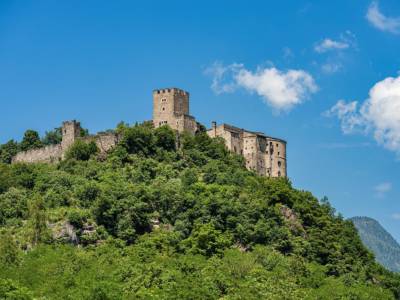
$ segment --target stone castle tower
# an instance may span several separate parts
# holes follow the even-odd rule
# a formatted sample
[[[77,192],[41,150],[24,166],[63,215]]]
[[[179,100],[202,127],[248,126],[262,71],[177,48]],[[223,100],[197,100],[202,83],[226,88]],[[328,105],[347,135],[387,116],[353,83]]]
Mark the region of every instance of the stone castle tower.
[[[81,129],[80,122],[74,120],[72,121],[66,121],[62,123],[62,140],[61,145],[63,149],[68,149],[76,140],[80,135],[81,131]]]
[[[153,123],[155,128],[164,125],[168,125],[172,128],[180,132],[186,131],[194,134],[197,130],[197,124],[194,117],[189,114],[189,93],[180,89],[174,88],[168,88],[164,89],[158,89],[153,91]]]

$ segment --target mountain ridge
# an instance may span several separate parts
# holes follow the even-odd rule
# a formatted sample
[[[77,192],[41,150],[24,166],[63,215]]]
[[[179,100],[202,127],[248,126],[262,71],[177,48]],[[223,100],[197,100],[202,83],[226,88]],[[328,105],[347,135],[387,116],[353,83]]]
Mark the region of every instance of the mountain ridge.
[[[382,225],[376,220],[372,218],[363,216],[359,216],[350,218],[353,223],[357,229],[362,240],[364,244],[368,249],[374,253],[376,260],[388,269],[395,272],[400,272],[400,246],[398,242],[392,237],[390,233],[386,231]]]

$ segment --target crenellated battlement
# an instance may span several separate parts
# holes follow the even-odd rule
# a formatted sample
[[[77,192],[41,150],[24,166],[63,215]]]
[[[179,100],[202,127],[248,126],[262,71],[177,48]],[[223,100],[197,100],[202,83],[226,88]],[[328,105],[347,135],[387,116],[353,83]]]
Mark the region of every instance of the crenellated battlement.
[[[165,88],[161,89],[157,89],[153,90],[153,95],[156,94],[168,94],[166,93],[182,95],[189,97],[190,95],[190,93],[181,89],[177,88]]]

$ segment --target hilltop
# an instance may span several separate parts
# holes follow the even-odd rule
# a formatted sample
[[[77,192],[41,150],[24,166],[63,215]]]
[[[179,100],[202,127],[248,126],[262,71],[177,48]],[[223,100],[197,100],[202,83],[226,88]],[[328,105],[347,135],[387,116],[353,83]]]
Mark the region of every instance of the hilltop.
[[[386,270],[374,261],[374,257],[363,245],[352,222],[338,215],[326,199],[319,201],[309,192],[294,189],[287,178],[267,178],[247,170],[243,157],[227,150],[221,138],[212,139],[203,130],[194,135],[182,133],[178,135],[166,125],[155,129],[150,123],[132,126],[121,124],[114,130],[122,138],[106,157],[96,147],[95,143],[88,144],[78,140],[68,150],[63,161],[52,164],[0,163],[0,220],[2,236],[0,240],[0,298],[11,299],[253,299],[392,299],[400,297],[400,277]],[[24,138],[24,148],[34,147],[38,141],[37,137],[30,140]],[[0,157],[8,158],[9,146],[0,148]],[[15,147],[21,147],[20,143],[13,142]]]
[[[400,246],[397,242],[379,223],[379,222],[371,218],[365,217],[354,217],[350,219],[353,222],[357,229],[363,242],[368,249],[374,253],[378,262],[379,262],[388,269],[395,272],[400,272]]]

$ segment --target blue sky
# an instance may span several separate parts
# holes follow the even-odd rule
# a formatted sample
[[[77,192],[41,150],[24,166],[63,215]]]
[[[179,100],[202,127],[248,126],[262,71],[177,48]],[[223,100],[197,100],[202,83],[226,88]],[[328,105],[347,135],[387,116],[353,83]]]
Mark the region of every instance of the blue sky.
[[[293,184],[298,188],[312,191],[318,198],[327,195],[334,207],[346,217],[365,215],[375,218],[400,241],[400,78],[400,3],[396,0],[383,0],[379,2],[355,0],[320,1],[50,1],[0,1],[0,143],[21,138],[26,129],[31,128],[41,132],[59,126],[62,120],[78,119],[92,132],[113,128],[120,121],[134,122],[151,119],[151,91],[156,88],[175,86],[191,92],[191,113],[207,127],[214,120],[284,138],[288,141],[288,171]]]

